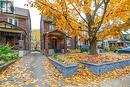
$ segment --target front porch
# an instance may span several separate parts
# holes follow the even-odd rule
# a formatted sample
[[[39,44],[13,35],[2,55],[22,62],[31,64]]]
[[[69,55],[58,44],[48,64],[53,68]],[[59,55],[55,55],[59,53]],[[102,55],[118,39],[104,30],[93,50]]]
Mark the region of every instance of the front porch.
[[[26,32],[22,29],[11,24],[7,22],[3,21],[1,21],[0,24],[0,45],[3,45],[8,44],[14,48],[12,49],[19,50],[25,50],[26,48]]]
[[[61,31],[55,30],[53,31],[44,33],[43,36],[44,42],[43,40],[44,44],[43,42],[43,48],[44,50],[43,51],[46,56],[51,55],[57,53],[66,53],[67,49],[67,45],[66,40],[68,36],[63,32]]]

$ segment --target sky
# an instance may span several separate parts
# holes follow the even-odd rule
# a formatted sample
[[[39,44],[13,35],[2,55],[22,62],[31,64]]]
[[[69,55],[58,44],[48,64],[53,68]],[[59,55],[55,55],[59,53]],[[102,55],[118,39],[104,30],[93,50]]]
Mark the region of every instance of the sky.
[[[30,8],[26,6],[23,5],[28,2],[26,1],[28,0],[12,0],[14,1],[14,5],[17,7],[25,8],[30,10],[31,20],[32,25],[32,29],[40,29],[40,14],[39,16],[40,12],[35,8]],[[32,0],[32,1],[33,1],[34,0]]]

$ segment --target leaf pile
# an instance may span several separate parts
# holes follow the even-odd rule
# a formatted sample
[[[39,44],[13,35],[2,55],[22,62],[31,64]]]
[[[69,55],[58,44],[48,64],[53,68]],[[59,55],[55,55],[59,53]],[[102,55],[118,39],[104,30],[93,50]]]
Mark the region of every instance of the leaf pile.
[[[92,63],[97,63],[97,64],[101,63],[110,62],[115,62],[121,60],[125,60],[130,58],[130,55],[128,54],[123,54],[109,53],[101,53],[97,55],[90,55],[86,53],[70,53],[72,54],[68,54],[58,55],[58,58],[63,61],[65,62],[63,63],[75,63],[84,61]]]
[[[21,87],[26,86],[31,84],[36,85],[37,83],[37,79],[36,81],[33,77],[33,73],[30,71],[28,71],[29,66],[27,65],[29,64],[23,64],[24,61],[25,63],[24,59],[21,59],[21,61],[18,61],[13,64],[10,66],[4,71],[0,74],[0,84],[1,82],[0,87]],[[26,58],[26,62],[27,61],[30,59]]]

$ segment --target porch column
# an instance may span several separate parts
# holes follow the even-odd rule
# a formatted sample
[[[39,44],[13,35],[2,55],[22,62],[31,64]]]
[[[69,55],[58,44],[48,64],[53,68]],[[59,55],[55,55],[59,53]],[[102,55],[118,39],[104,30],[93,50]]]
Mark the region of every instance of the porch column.
[[[23,49],[25,50],[29,50],[29,40],[28,42],[26,38],[28,37],[24,36],[23,41]]]
[[[19,50],[23,50],[23,36],[21,32],[20,36],[19,45]]]
[[[45,51],[44,51],[46,56],[50,55],[49,54],[49,47],[48,42],[49,44],[48,36],[48,32],[46,36],[45,34]]]
[[[67,51],[67,40],[65,36],[64,43],[64,53],[68,52]]]
[[[20,40],[22,40],[23,39],[22,32],[20,35]]]
[[[45,43],[45,35],[43,34],[44,35],[40,38],[42,38],[41,41],[41,51],[44,55]]]

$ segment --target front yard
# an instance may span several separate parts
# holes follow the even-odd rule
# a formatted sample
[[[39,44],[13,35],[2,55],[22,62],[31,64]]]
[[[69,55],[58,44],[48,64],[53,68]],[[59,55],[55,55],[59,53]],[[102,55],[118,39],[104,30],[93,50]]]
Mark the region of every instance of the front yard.
[[[64,78],[63,71],[61,75],[59,72],[56,71],[59,70],[60,72],[62,71],[58,69],[60,68],[59,67],[57,68],[55,64],[53,62],[49,62],[49,61],[45,64],[49,67],[49,71],[50,75],[47,77],[51,79],[47,79],[47,83],[52,85],[53,81],[55,82],[55,85],[59,85],[61,83],[57,82],[60,81],[62,79],[64,81],[64,85],[75,85],[77,87],[83,86],[84,87],[94,87],[91,85],[98,85],[102,82],[109,79],[119,78],[123,76],[129,75],[130,73],[130,64],[129,59],[130,61],[130,55],[128,54],[117,54],[113,53],[109,52],[111,53],[101,53],[97,55],[90,55],[86,53],[72,53],[57,55],[52,56],[52,59],[59,62],[64,65],[69,67],[70,66],[73,64],[79,63],[78,64],[77,68],[77,72],[76,74],[74,73],[73,75],[66,78]],[[91,71],[89,66],[85,66],[82,62],[86,62],[94,65],[91,66],[96,66],[96,70],[97,68],[98,70],[99,66],[103,66],[103,70],[109,70],[110,68],[110,71],[108,71],[102,74],[98,75],[95,74]],[[104,68],[105,63],[106,64],[112,66],[109,68],[105,66]],[[120,83],[120,85],[124,86],[124,83]],[[52,77],[55,80],[51,81]],[[124,63],[125,60],[126,62],[128,59],[128,62]],[[121,63],[120,65],[120,61],[124,61]],[[53,67],[55,66],[56,68]],[[102,70],[101,68],[100,71]],[[73,70],[68,70],[71,71]],[[96,87],[98,86],[93,86]],[[113,64],[114,62],[114,66]],[[117,66],[116,64],[117,62]],[[97,67],[98,65],[98,69]]]
[[[109,52],[111,53],[100,53],[97,55],[90,55],[87,53],[71,53],[59,55],[56,56],[55,54],[52,58],[61,62],[67,64],[77,63],[86,61],[87,62],[98,64],[109,62],[116,62],[120,60],[123,60],[130,59],[130,55],[128,54],[117,54],[113,53]]]
[[[45,60],[45,63],[44,61],[43,66],[47,66],[45,67],[45,71],[47,78],[44,82],[43,80],[43,84],[47,84],[51,87],[61,87],[59,86],[64,87],[106,87],[108,84],[108,87],[127,87],[128,82],[125,82],[130,80],[127,80],[127,78],[130,74],[130,66],[120,69],[115,70],[111,72],[108,72],[100,76],[97,76],[95,75],[86,68],[85,70],[83,67],[81,63],[78,67],[78,71],[77,74],[74,75],[70,77],[66,78],[63,77],[63,76],[54,66],[49,60]],[[113,83],[113,79],[117,79],[114,81]],[[119,84],[117,85],[118,84],[113,84],[115,83],[114,82]],[[117,81],[119,80],[121,79],[121,81]],[[112,86],[109,85],[112,84]],[[110,83],[109,81],[110,79]],[[118,86],[119,85],[121,86]]]

